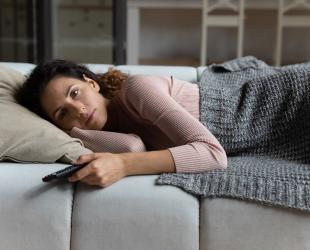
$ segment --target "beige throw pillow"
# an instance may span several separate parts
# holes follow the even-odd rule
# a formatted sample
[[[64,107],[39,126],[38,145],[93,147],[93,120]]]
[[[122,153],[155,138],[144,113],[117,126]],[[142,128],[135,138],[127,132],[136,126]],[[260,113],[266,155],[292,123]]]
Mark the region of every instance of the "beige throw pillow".
[[[68,162],[73,159],[76,159],[79,155],[91,153],[90,149],[85,148],[80,140],[71,137],[57,127],[36,115],[17,103],[14,98],[15,91],[21,86],[25,79],[23,75],[15,70],[0,66],[0,160],[10,160],[18,162],[40,162],[49,163],[57,161]]]

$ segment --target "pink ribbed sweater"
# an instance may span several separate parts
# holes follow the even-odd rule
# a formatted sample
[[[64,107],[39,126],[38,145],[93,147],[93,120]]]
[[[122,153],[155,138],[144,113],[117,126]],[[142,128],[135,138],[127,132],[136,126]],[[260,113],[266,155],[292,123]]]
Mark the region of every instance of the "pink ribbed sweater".
[[[96,152],[120,152],[154,150],[168,149],[173,157],[176,169],[176,172],[199,172],[219,168],[225,168],[227,164],[227,158],[224,150],[218,141],[204,125],[199,122],[199,90],[197,85],[170,77],[158,76],[135,75],[129,77],[117,95],[111,102],[108,108],[108,121],[104,128],[105,131],[83,130],[77,128],[73,128],[70,134],[73,137],[79,138],[84,142],[85,146]]]

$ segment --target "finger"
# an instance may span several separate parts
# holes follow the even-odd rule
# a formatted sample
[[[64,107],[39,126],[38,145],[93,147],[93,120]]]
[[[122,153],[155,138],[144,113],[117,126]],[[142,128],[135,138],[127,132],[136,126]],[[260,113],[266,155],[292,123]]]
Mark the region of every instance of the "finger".
[[[93,185],[103,187],[101,178],[96,175],[96,174],[93,173],[91,174],[80,180],[80,181],[89,185]]]
[[[91,168],[92,169],[90,165],[86,165],[86,166],[79,170],[69,177],[68,178],[69,181],[72,182],[81,180],[87,176],[92,174]]]
[[[78,165],[80,164],[84,164],[89,162],[95,159],[95,157],[96,157],[94,153],[90,154],[88,154],[79,156],[78,159],[77,159],[73,161],[72,160],[72,164]]]
[[[103,188],[103,186],[99,185],[97,181],[93,180],[95,181],[80,181],[88,185],[99,187]]]
[[[81,182],[91,185],[97,185],[98,181],[98,178],[93,176],[91,177],[87,176],[79,181],[81,181]]]
[[[104,188],[108,186],[104,183],[97,177],[93,178],[85,178],[80,181],[89,185],[93,185],[98,186]]]

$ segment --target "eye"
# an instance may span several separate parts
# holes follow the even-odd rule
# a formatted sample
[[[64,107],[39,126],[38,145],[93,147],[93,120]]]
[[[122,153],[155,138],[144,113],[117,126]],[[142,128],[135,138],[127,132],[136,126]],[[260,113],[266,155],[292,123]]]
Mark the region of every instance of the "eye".
[[[64,110],[62,109],[59,113],[58,118],[59,120],[63,120],[66,114],[66,110]]]
[[[70,96],[72,97],[70,98],[75,98],[79,93],[80,92],[79,89],[76,88],[72,90]]]

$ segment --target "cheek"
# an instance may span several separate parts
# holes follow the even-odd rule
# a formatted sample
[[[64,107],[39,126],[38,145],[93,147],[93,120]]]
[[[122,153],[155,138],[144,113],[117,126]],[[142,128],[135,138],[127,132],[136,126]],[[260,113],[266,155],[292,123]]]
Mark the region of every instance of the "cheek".
[[[71,130],[73,127],[82,128],[81,124],[80,124],[76,121],[66,118],[68,119],[65,119],[61,122],[57,122],[56,125],[63,130]]]
[[[96,94],[89,98],[92,98],[88,100],[91,100],[92,104],[92,106],[98,109],[103,111],[106,110],[104,98],[101,94],[97,93]]]
[[[40,101],[41,106],[46,116],[48,116],[49,119],[54,122],[53,115],[54,107],[55,107],[59,104],[53,100],[53,99],[48,96],[46,97],[42,96],[42,97]]]
[[[80,128],[83,129],[83,124],[81,124],[81,121],[75,117],[73,117],[69,114],[67,114],[63,120],[59,121],[56,122],[56,125],[60,128],[64,130],[70,130],[74,127]]]

